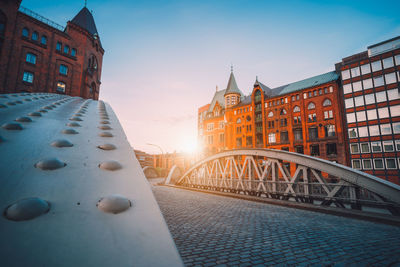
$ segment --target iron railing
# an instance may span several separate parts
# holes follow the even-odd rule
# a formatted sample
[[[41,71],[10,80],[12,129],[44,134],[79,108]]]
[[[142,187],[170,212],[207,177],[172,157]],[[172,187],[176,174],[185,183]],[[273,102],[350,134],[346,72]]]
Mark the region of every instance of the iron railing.
[[[20,6],[19,11],[25,14],[42,22],[60,31],[64,31],[65,27],[51,20],[46,18],[39,14],[27,8]]]

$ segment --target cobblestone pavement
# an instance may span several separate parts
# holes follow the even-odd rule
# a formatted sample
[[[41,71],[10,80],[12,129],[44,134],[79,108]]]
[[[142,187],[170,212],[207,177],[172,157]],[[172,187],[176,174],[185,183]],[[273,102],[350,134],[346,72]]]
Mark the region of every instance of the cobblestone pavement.
[[[214,195],[161,186],[153,186],[153,191],[183,260],[186,266],[240,265],[241,266],[286,265],[330,265],[345,266],[349,265],[388,266],[400,266],[400,227],[385,225],[319,213]]]

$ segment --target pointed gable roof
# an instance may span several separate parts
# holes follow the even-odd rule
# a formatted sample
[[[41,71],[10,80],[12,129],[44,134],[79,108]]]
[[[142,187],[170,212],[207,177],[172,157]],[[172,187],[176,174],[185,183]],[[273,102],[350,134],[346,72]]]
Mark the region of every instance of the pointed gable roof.
[[[221,91],[216,91],[209,107],[207,111],[207,112],[211,112],[213,111],[216,104],[217,102],[223,108],[225,108],[225,103],[224,94],[226,90],[219,90]]]
[[[83,7],[77,15],[73,18],[71,22],[82,28],[86,30],[91,34],[93,35],[96,34],[98,35],[97,29],[95,24],[94,19],[90,11],[85,7]]]
[[[241,95],[242,95],[242,93],[238,87],[234,76],[233,71],[231,71],[231,72],[228,83],[226,90],[224,95],[235,93]]]

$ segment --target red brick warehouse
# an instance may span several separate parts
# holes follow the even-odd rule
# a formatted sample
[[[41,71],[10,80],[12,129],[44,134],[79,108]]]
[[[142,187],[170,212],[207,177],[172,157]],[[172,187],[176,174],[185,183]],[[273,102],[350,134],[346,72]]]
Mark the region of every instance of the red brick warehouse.
[[[89,10],[85,7],[64,27],[53,22],[27,9],[20,6],[21,1],[1,0],[0,5],[0,93],[29,92],[47,92],[71,95],[86,98],[98,99],[101,80],[102,61],[104,53],[93,17]]]

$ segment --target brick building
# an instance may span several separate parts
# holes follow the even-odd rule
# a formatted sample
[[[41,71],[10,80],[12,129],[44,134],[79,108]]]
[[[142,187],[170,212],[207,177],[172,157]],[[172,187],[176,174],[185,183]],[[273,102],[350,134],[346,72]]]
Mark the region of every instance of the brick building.
[[[348,144],[347,149],[350,155],[348,165],[352,167],[385,179],[400,185],[400,76],[400,36],[368,47],[366,51],[344,58],[336,66],[337,71],[341,74],[343,100]]]
[[[215,92],[214,96],[210,104],[199,109],[198,115],[199,121],[199,142],[204,149],[204,154],[209,155],[220,151],[241,148],[270,148],[291,151],[315,156],[344,164],[346,163],[346,153],[343,126],[343,115],[339,92],[339,77],[334,71],[272,89],[260,82],[256,79],[251,95],[245,96],[237,86],[233,72],[231,72],[226,89]]]
[[[104,53],[92,14],[85,7],[64,27],[53,22],[27,9],[20,6],[21,1],[9,0],[1,0],[0,5],[0,93],[25,92],[48,92],[64,94],[86,98],[98,99],[101,80],[102,59]]]

